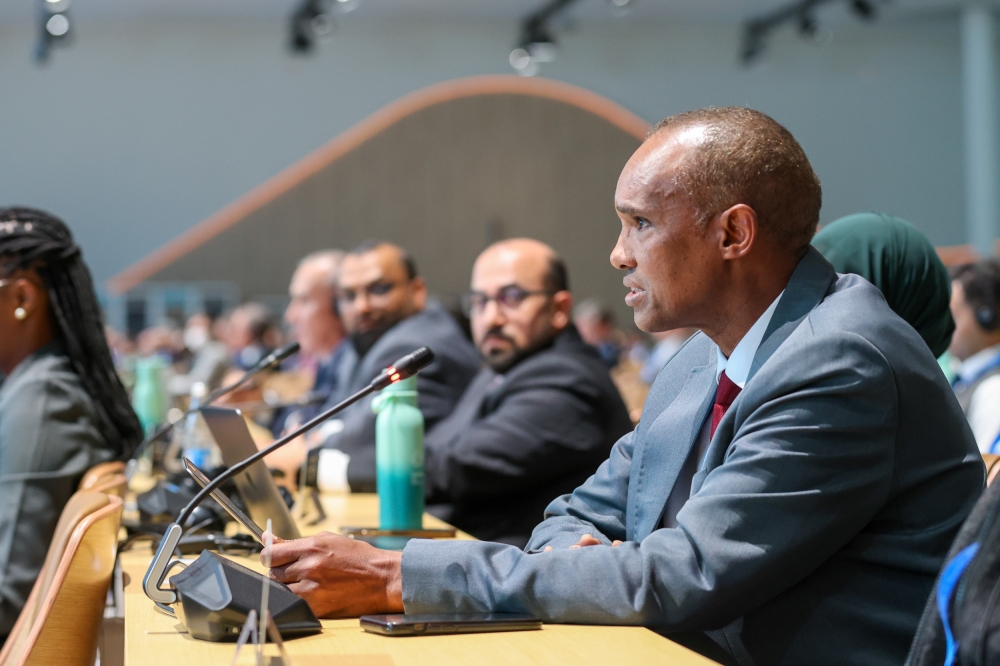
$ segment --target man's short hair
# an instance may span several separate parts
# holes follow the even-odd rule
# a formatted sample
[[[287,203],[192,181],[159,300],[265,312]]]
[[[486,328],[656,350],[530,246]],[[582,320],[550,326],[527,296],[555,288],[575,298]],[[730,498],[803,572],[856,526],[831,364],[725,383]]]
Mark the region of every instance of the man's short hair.
[[[388,242],[374,239],[368,239],[358,244],[349,250],[345,255],[352,256],[366,254],[375,250],[383,246],[393,247],[397,249],[408,280],[413,280],[418,274],[416,264],[412,257],[407,251],[400,247]]]
[[[543,279],[543,289],[550,294],[554,294],[561,291],[567,291],[569,288],[567,269],[562,259],[557,256],[551,256],[548,262],[548,269]]]
[[[246,318],[251,337],[256,341],[261,341],[267,331],[273,323],[271,312],[264,304],[258,302],[250,301],[243,304],[234,309],[233,314],[240,313]]]
[[[339,271],[345,252],[337,249],[329,249],[316,251],[309,254],[302,258],[299,262],[297,268],[301,267],[308,264],[322,262],[327,264],[330,268],[323,276],[323,285],[331,289],[336,289]]]
[[[1000,311],[1000,260],[993,258],[954,267],[951,271],[952,279],[961,284],[965,301],[977,314],[977,321],[981,319],[993,321],[993,326],[984,326],[984,328],[995,328],[997,315]],[[985,314],[979,315],[980,311],[986,309],[992,314],[989,318]],[[981,326],[987,322],[980,321]]]
[[[741,107],[724,107],[690,111],[665,118],[649,132],[647,139],[664,131],[671,132],[693,126],[705,126],[707,136],[677,173],[676,182],[692,199],[702,225],[732,206],[742,203],[752,208],[759,218],[761,231],[791,250],[802,251],[810,242],[816,231],[822,199],[821,185],[802,148],[789,131],[764,113]]]

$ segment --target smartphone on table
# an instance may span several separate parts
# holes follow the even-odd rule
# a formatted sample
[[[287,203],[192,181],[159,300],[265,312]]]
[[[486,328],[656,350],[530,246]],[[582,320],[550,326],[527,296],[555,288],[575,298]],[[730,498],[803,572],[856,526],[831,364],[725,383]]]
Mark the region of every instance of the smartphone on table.
[[[360,618],[361,627],[366,631],[389,636],[439,635],[450,634],[535,630],[541,629],[543,621],[530,615],[507,613],[469,613],[465,614],[410,614],[365,615]]]

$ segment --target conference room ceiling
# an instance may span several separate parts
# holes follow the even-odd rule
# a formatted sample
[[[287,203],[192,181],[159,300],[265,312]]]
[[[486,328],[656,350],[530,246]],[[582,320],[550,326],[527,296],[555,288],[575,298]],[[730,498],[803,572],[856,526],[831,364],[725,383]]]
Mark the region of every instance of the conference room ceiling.
[[[112,20],[149,18],[263,18],[288,16],[299,0],[73,0],[71,12],[76,19]],[[354,16],[378,17],[407,16],[413,17],[515,20],[543,4],[543,0],[359,0]],[[624,16],[624,20],[643,20],[653,18],[706,21],[741,22],[747,18],[786,4],[789,0],[633,0],[634,8]],[[960,0],[893,0],[883,9],[887,18],[958,7]],[[30,21],[36,16],[37,0],[7,0],[0,3],[0,21]],[[605,0],[580,0],[571,12],[571,16],[584,20],[612,17],[611,4]],[[822,10],[834,14],[844,13],[840,7],[827,7]]]

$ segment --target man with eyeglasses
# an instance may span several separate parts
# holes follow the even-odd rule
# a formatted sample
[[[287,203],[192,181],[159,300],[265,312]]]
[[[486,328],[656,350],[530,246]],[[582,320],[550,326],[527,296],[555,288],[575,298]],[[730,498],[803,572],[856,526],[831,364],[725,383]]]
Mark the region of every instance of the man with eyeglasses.
[[[588,478],[611,451],[614,442],[633,427],[624,404],[597,352],[583,341],[571,320],[572,301],[564,265],[549,245],[530,239],[513,239],[497,243],[481,253],[474,265],[470,292],[462,298],[475,343],[487,364],[471,383],[452,414],[427,434],[424,447],[428,511],[480,539],[524,546],[553,498],[571,491]]]
[[[350,353],[341,366],[338,388],[327,403],[329,407],[367,385],[379,372],[402,356],[422,346],[429,346],[435,354],[435,361],[417,376],[418,402],[428,432],[454,409],[456,403],[480,367],[481,361],[475,349],[448,312],[429,298],[422,278],[417,273],[414,261],[403,249],[385,242],[367,241],[346,253],[341,263],[337,285],[338,309],[351,343]],[[326,468],[332,471],[324,483],[334,486],[349,485],[354,492],[375,491],[375,418],[369,398],[356,403],[344,411],[339,422],[324,431],[322,446],[340,452]]]

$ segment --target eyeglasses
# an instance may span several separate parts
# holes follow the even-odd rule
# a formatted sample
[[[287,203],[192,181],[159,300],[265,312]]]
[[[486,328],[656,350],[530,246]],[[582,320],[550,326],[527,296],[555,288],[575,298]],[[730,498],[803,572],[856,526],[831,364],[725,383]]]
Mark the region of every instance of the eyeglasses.
[[[399,285],[395,283],[379,281],[369,285],[355,289],[347,289],[339,290],[337,298],[344,303],[352,303],[362,291],[370,298],[377,298],[387,295]]]
[[[475,291],[463,294],[461,298],[462,308],[466,316],[470,316],[474,313],[482,312],[490,301],[495,301],[500,309],[509,312],[518,309],[524,301],[531,296],[540,295],[550,296],[551,292],[543,290],[529,291],[515,285],[501,288],[495,296],[490,296],[483,292]]]

